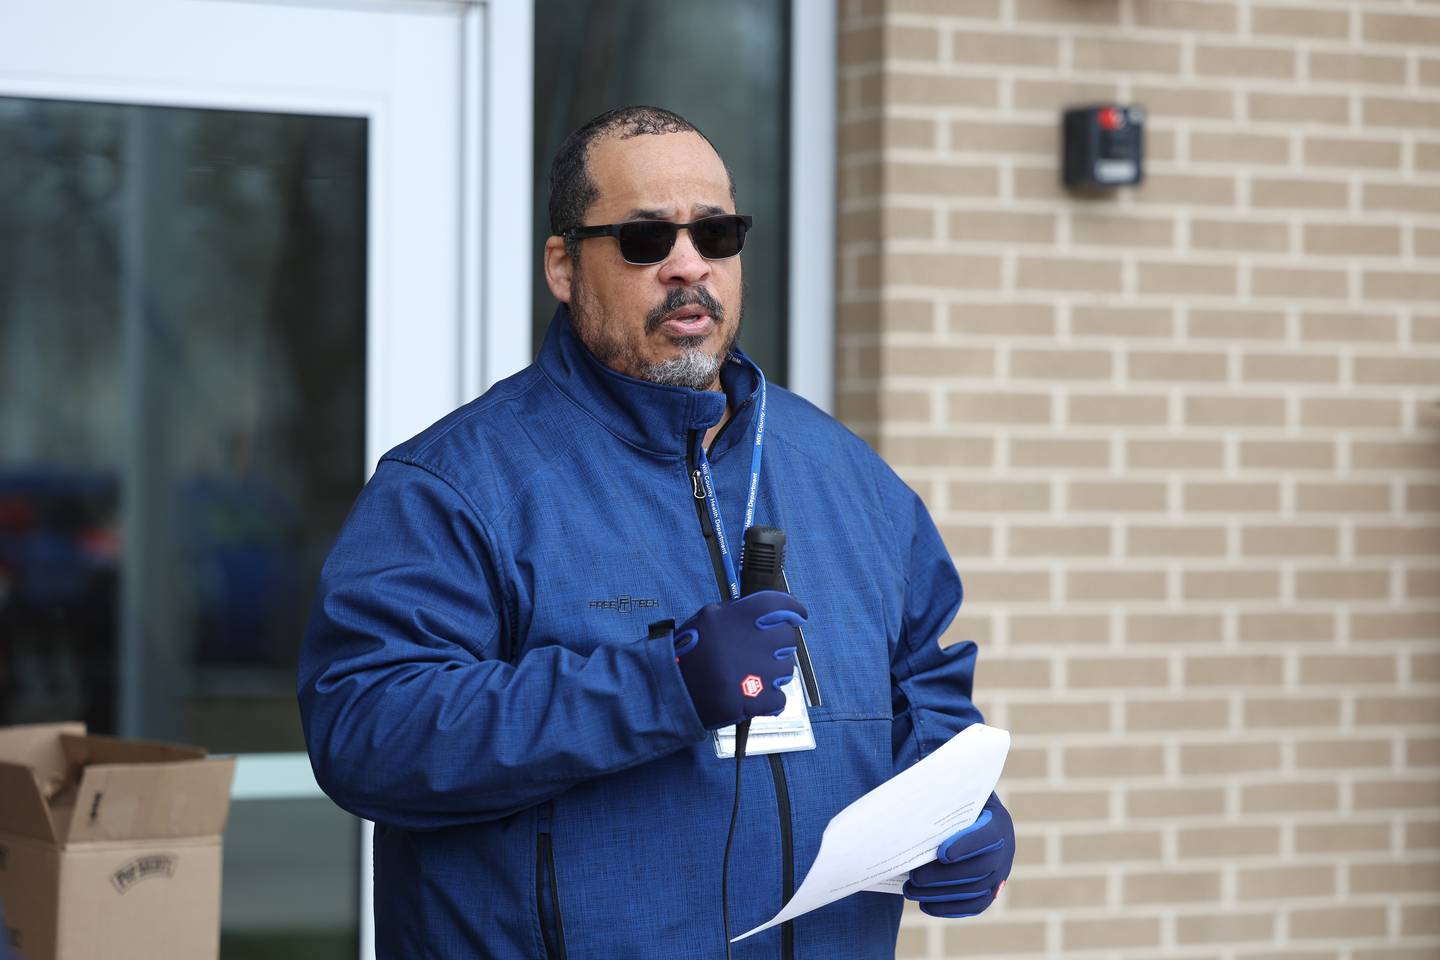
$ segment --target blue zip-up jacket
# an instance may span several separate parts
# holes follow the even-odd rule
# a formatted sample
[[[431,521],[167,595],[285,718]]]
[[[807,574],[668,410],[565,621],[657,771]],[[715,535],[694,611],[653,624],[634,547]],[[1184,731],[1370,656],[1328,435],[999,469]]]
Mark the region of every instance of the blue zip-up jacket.
[[[670,638],[648,639],[650,622],[686,617],[724,594],[693,491],[691,443],[722,418],[727,396],[735,413],[708,450],[730,542],[739,544],[756,422],[758,372],[741,353],[722,367],[724,395],[643,382],[608,369],[583,346],[562,306],[535,363],[382,457],[328,557],[301,657],[298,692],[310,757],[319,783],[340,806],[374,822],[376,953],[382,958],[723,958],[721,861],[734,787],[735,761],[717,759],[683,684]],[[922,502],[863,441],[795,394],[770,386],[756,522],[786,531],[788,583],[811,614],[804,631],[822,703],[810,708],[816,750],[746,758],[729,888],[732,936],[765,921],[785,902],[815,857],[824,825],[843,807],[981,718],[971,701],[975,646],[937,644],[962,600],[961,583]],[[862,892],[734,945],[736,958],[892,958],[903,901],[895,895]]]

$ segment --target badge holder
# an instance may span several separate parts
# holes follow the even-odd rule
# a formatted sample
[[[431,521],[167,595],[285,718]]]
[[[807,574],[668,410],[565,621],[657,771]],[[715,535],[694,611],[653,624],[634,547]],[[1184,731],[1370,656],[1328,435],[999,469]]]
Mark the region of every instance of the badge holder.
[[[816,746],[807,708],[803,679],[797,666],[792,680],[784,686],[787,706],[779,716],[760,716],[752,718],[746,748],[746,755],[754,755],[811,750]],[[717,757],[733,758],[735,754],[735,726],[730,726],[714,731],[712,736]]]

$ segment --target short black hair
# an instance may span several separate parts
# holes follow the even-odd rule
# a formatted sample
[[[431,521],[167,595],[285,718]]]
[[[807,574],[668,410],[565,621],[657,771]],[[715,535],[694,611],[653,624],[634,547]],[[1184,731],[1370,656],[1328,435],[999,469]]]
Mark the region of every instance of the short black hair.
[[[598,196],[598,189],[588,171],[589,152],[594,143],[606,136],[627,139],[643,135],[657,135],[686,132],[696,133],[714,148],[714,143],[696,126],[674,112],[654,106],[633,105],[613,109],[591,119],[568,136],[553,158],[550,174],[549,215],[552,234],[562,236],[569,230],[582,226],[585,213]],[[572,259],[579,259],[579,240],[566,240],[566,251]],[[732,205],[736,194],[733,174],[721,156],[729,184]]]

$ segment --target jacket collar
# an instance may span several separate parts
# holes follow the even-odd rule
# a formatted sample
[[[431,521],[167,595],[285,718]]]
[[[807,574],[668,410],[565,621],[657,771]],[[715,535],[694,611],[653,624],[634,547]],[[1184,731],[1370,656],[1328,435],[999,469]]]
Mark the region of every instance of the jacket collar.
[[[567,306],[560,304],[551,321],[536,363],[551,381],[578,406],[619,439],[647,453],[667,458],[686,456],[691,431],[704,431],[722,420],[728,398],[734,422],[727,425],[709,453],[713,459],[748,435],[754,417],[760,377],[759,367],[737,348],[721,369],[721,393],[658,384],[624,375],[603,364],[579,339]]]

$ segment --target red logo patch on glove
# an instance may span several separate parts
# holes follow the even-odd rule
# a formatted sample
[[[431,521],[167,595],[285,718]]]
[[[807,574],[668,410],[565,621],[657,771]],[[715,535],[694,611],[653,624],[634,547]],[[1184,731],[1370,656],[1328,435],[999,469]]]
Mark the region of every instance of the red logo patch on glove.
[[[741,689],[743,694],[749,698],[755,698],[763,691],[763,681],[757,676],[752,674],[746,676],[741,682]]]

